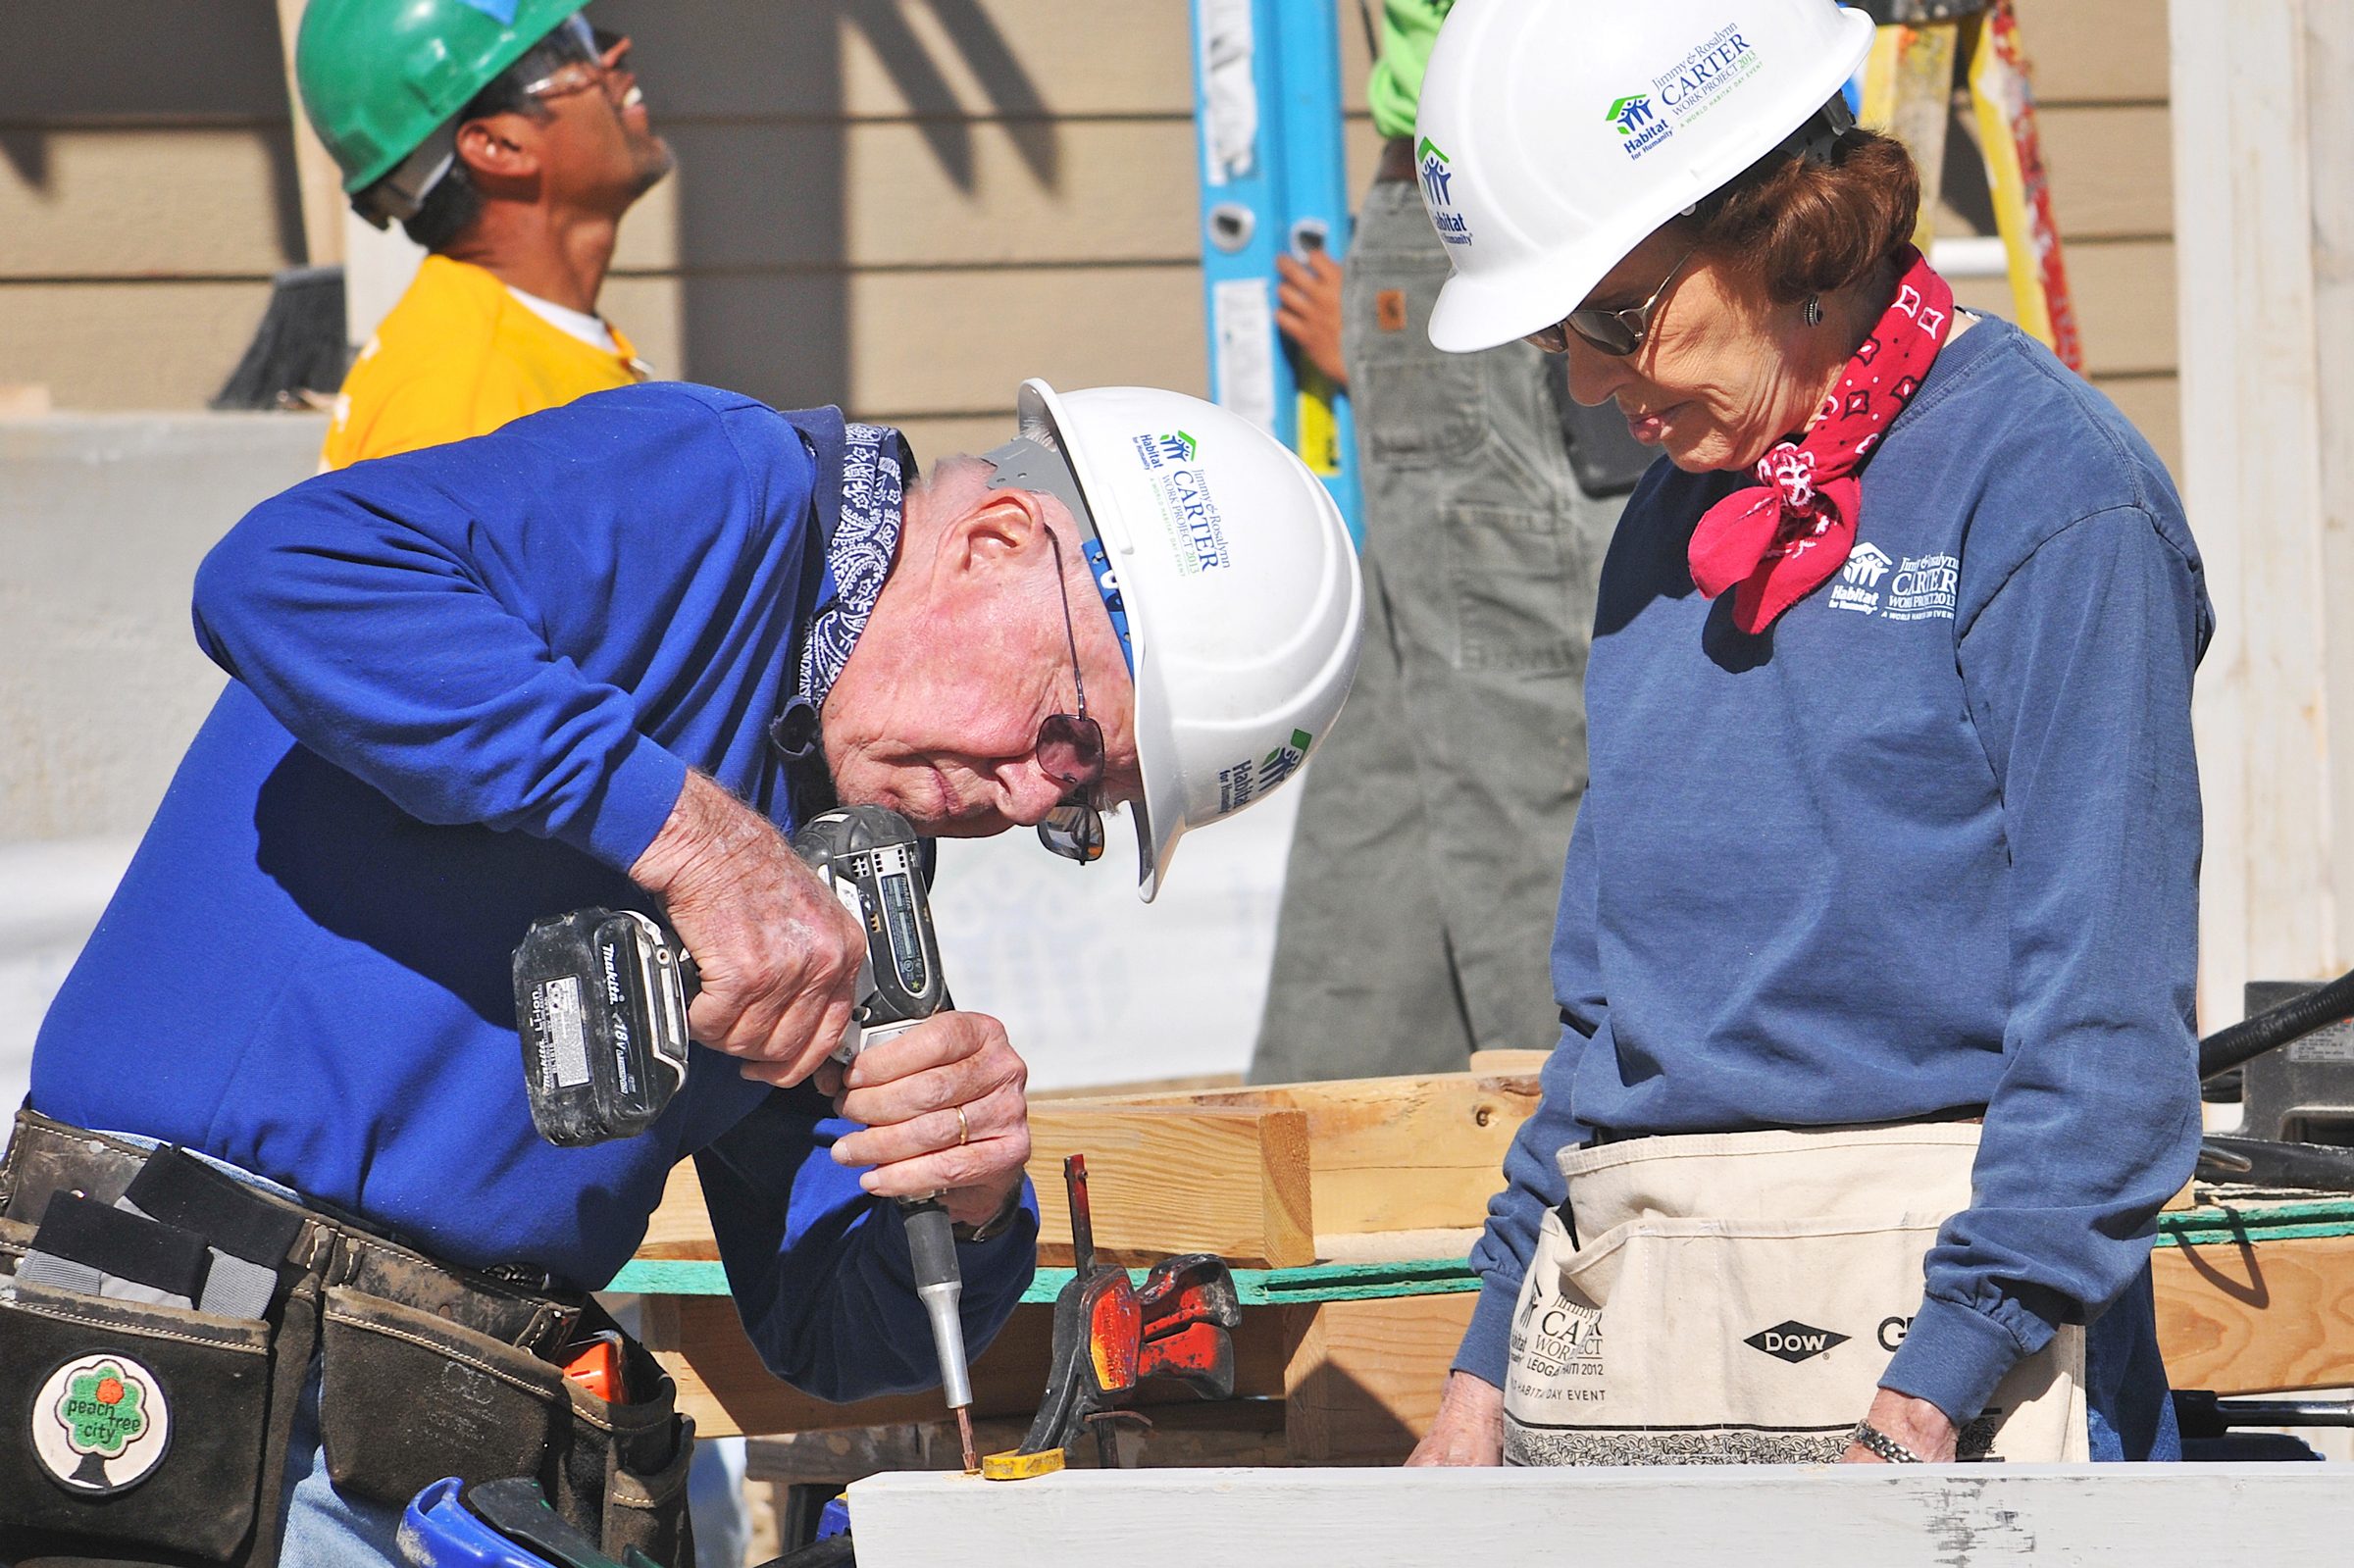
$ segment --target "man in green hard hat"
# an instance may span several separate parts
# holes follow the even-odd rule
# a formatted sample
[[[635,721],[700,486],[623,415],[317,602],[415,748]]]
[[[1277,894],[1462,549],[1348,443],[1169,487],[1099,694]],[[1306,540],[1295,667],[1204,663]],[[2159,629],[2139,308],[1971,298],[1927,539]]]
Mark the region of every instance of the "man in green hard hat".
[[[484,433],[519,416],[646,378],[646,367],[594,309],[624,213],[673,166],[628,65],[629,40],[593,31],[575,0],[309,0],[296,43],[296,76],[307,116],[343,172],[355,210],[381,228],[395,220],[430,253],[410,288],[361,352],[340,392],[323,455],[328,468]]]

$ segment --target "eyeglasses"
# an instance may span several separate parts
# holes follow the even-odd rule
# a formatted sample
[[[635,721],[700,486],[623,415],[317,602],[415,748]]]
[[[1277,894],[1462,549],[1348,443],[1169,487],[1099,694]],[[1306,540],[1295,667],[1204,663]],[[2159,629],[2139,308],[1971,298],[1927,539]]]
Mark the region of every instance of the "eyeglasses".
[[[554,29],[539,47],[566,58],[563,63],[519,89],[521,96],[531,101],[543,101],[604,87],[619,63],[627,39],[593,29],[583,15],[577,12]]]
[[[1043,845],[1056,854],[1081,863],[1093,862],[1103,853],[1105,836],[1097,792],[1107,767],[1100,725],[1089,717],[1059,540],[1050,527],[1045,531],[1052,548],[1056,581],[1061,599],[1077,701],[1077,714],[1051,713],[1041,723],[1033,752],[1041,768],[1064,785],[1064,794],[1036,830]]]
[[[1638,305],[1620,310],[1582,308],[1573,311],[1560,323],[1527,335],[1524,340],[1549,353],[1566,352],[1566,333],[1574,331],[1580,339],[1603,354],[1622,358],[1635,352],[1647,338],[1652,317],[1684,265],[1698,250],[1697,244],[1682,255],[1647,299]]]

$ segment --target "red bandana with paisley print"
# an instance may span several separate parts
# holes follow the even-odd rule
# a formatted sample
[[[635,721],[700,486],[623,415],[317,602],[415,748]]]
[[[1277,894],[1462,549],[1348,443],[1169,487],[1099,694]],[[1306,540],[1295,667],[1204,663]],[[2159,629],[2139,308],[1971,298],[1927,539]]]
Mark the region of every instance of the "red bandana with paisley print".
[[[1704,513],[1689,544],[1689,563],[1695,584],[1710,599],[1733,588],[1733,621],[1744,632],[1759,633],[1841,570],[1857,537],[1861,470],[1886,430],[1917,391],[1951,329],[1953,291],[1915,247],[1898,257],[1902,273],[1894,301],[1854,356],[1801,439],[1779,441],[1755,468],[1760,486],[1736,490]]]

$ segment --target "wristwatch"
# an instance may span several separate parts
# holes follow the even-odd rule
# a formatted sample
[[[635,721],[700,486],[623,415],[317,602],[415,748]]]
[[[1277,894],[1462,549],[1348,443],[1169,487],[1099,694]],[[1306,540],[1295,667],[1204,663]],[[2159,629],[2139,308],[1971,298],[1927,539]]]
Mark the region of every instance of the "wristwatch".
[[[998,1238],[1012,1228],[1016,1217],[1021,1211],[1021,1187],[1018,1183],[1008,1193],[998,1211],[977,1226],[957,1222],[951,1225],[951,1235],[956,1242],[985,1242]]]

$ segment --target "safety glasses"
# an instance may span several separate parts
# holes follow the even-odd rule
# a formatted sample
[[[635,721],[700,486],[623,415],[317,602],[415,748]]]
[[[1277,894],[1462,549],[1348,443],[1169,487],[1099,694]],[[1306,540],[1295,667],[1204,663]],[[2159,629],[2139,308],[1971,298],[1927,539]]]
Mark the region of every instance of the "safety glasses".
[[[1037,828],[1040,840],[1051,852],[1081,863],[1093,862],[1102,854],[1105,840],[1098,792],[1105,771],[1104,739],[1099,723],[1089,716],[1059,540],[1050,527],[1045,531],[1051,545],[1072,665],[1077,713],[1051,713],[1041,723],[1033,752],[1041,768],[1064,786],[1064,795]]]
[[[1614,357],[1625,357],[1635,352],[1647,338],[1653,317],[1681,270],[1697,250],[1697,244],[1681,256],[1650,296],[1636,306],[1618,310],[1580,307],[1557,324],[1527,335],[1524,340],[1549,353],[1565,353],[1569,331],[1601,353]]]
[[[557,26],[537,48],[561,62],[539,77],[520,87],[521,96],[537,103],[603,87],[611,71],[617,66],[620,46],[626,42],[621,35],[603,33],[593,29],[583,15],[578,12]]]

